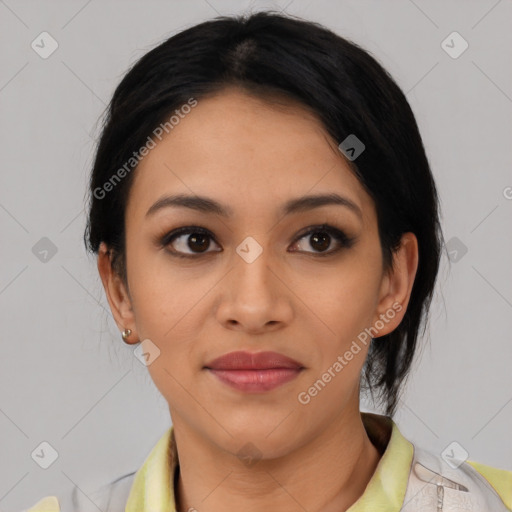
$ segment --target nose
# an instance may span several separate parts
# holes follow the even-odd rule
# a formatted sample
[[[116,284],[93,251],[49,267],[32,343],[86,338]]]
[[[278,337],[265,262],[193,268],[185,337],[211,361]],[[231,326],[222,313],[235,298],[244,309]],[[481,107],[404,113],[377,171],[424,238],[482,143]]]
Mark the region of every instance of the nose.
[[[270,251],[264,249],[259,256],[252,261],[235,253],[233,260],[234,268],[228,273],[219,289],[219,303],[217,309],[217,319],[225,328],[241,330],[254,334],[277,330],[282,328],[290,323],[293,317],[292,296],[293,283],[286,283],[285,280],[290,278],[285,276],[277,263],[270,256]]]

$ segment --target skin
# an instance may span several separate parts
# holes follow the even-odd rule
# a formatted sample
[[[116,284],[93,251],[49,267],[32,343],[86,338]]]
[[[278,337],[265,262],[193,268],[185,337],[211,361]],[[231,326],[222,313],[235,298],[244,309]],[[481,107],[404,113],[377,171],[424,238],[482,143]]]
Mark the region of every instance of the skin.
[[[396,303],[403,306],[375,337],[389,333],[398,326],[406,310],[418,264],[418,244],[413,233],[404,234],[393,272],[384,272],[374,204],[315,115],[295,103],[274,105],[231,87],[214,96],[203,100],[139,163],[126,210],[127,288],[113,271],[105,243],[98,253],[98,268],[115,321],[120,329],[131,328],[129,343],[149,339],[160,349],[160,356],[148,366],[151,377],[168,402],[175,432],[180,468],[177,496],[178,511],[193,507],[200,512],[231,510],[344,511],[361,496],[379,461],[379,454],[367,436],[359,410],[359,378],[368,347],[364,347],[306,406],[298,402],[297,395],[306,390],[351,346],[356,337]],[[275,350],[302,363],[306,368],[293,380],[273,390],[252,395],[230,388],[203,368],[210,360],[234,350],[260,351]],[[163,195],[178,193],[206,195],[231,208],[234,214],[228,218],[184,208],[167,207],[146,218],[147,209]],[[362,218],[344,206],[328,205],[283,217],[278,213],[283,202],[299,196],[334,192],[349,198],[360,207]],[[355,244],[325,257],[318,256],[322,249],[307,235],[297,240],[304,229],[324,222],[356,238]],[[167,247],[158,246],[159,238],[181,226],[202,226],[213,233],[205,253],[184,234]],[[256,260],[248,264],[235,250],[248,235],[256,239],[263,251]],[[236,454],[249,441],[258,451],[258,462],[247,467]],[[196,260],[172,257],[171,249],[198,256]],[[327,253],[340,245],[331,237]]]

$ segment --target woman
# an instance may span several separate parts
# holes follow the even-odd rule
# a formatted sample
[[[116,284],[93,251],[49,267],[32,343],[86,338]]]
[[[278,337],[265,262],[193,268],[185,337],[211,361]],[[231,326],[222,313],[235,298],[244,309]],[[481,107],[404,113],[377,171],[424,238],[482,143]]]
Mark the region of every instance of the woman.
[[[512,472],[468,462],[455,450],[442,457],[416,447],[403,437],[392,418],[417,345],[421,322],[426,320],[437,275],[442,244],[437,192],[414,116],[401,90],[375,59],[357,45],[316,24],[264,11],[247,17],[218,18],[178,33],[142,57],[119,83],[111,102],[92,171],[86,244],[98,257],[98,268],[113,315],[126,343],[141,345],[137,353],[168,403],[173,424],[151,451],[142,467],[106,486],[92,496],[47,497],[29,510],[187,511],[214,512],[221,510],[338,511],[433,511],[472,510],[500,512],[512,509]],[[361,413],[359,403],[363,389],[384,407],[385,415]]]

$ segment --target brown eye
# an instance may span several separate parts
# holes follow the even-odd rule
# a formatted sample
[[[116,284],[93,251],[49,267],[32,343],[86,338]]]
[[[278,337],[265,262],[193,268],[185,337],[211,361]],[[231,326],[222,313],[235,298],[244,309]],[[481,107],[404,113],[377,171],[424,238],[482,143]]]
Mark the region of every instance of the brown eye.
[[[211,245],[213,238],[210,232],[202,228],[187,227],[185,228],[181,228],[166,235],[162,241],[162,246],[172,246],[171,252],[176,255],[186,257],[189,255],[200,254],[208,252],[220,252],[218,251],[208,251]]]
[[[346,236],[345,233],[329,225],[323,225],[311,228],[306,233],[302,234],[294,245],[299,247],[298,252],[307,252],[321,256],[332,254],[338,251],[344,247],[347,248],[352,246],[355,240]],[[330,250],[328,249],[334,244],[335,248]],[[305,240],[305,242],[301,244],[301,240]],[[308,251],[309,247],[314,251]]]
[[[322,251],[327,250],[331,242],[331,237],[328,233],[324,232],[316,232],[310,235],[310,246],[317,250]]]
[[[209,239],[207,235],[194,233],[189,235],[188,236],[187,243],[189,248],[192,250],[197,250],[200,252],[205,252],[208,248],[210,244]]]
[[[201,227],[191,226],[187,226],[174,230],[163,237],[160,241],[160,245],[165,248],[169,247],[169,252],[174,256],[185,258],[194,258],[206,254],[214,252],[222,252],[210,231]],[[342,231],[327,224],[318,226],[314,226],[297,238],[294,246],[299,248],[294,248],[291,252],[303,252],[319,256],[327,256],[335,253],[342,249],[351,247],[355,241],[355,238],[350,238]],[[217,249],[211,250],[212,244],[217,246]]]

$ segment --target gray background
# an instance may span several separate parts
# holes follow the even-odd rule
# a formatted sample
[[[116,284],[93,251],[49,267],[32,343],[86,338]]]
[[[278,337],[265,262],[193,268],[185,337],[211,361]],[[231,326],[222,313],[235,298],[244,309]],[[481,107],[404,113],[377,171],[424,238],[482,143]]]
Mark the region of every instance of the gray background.
[[[279,3],[212,0],[168,1],[30,1],[0,0],[1,73],[0,78],[0,136],[2,151],[0,194],[1,261],[0,282],[1,351],[0,366],[0,510],[11,510],[30,506],[44,496],[66,492],[76,485],[86,494],[124,473],[137,469],[170,423],[167,405],[154,386],[145,368],[133,355],[134,347],[123,344],[108,307],[94,259],[86,254],[81,240],[85,224],[84,196],[101,114],[119,80],[131,64],[154,46],[178,31],[219,14],[275,8],[319,22],[365,47],[390,71],[404,91],[416,115],[441,196],[444,232],[453,261],[444,256],[424,349],[395,418],[405,436],[439,454],[454,440],[468,450],[470,459],[512,470],[512,268],[512,182],[511,161],[512,87],[511,46],[512,1],[328,1],[288,0]],[[30,456],[43,440],[49,442],[60,455],[53,465],[44,471]],[[60,47],[44,60],[30,46],[43,30],[49,32]],[[451,58],[440,44],[455,30],[470,44],[459,58]],[[35,254],[46,236],[58,250],[44,261]]]

